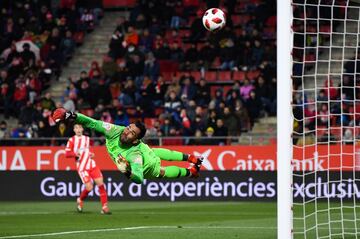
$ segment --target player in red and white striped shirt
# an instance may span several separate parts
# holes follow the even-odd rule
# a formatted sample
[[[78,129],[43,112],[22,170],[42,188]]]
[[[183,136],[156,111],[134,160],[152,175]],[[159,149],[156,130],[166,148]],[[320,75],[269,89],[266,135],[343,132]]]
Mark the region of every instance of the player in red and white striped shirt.
[[[90,149],[90,137],[83,135],[83,127],[79,124],[75,124],[74,129],[75,135],[68,140],[66,147],[66,158],[74,158],[76,161],[76,165],[78,173],[82,181],[85,185],[85,189],[81,193],[80,197],[77,198],[77,208],[78,212],[82,212],[83,206],[83,200],[87,197],[88,193],[92,191],[93,187],[93,181],[95,182],[99,189],[101,204],[102,202],[102,208],[101,213],[106,214],[110,214],[110,212],[107,203],[107,195],[103,181],[103,176],[99,168],[93,159],[94,154]]]

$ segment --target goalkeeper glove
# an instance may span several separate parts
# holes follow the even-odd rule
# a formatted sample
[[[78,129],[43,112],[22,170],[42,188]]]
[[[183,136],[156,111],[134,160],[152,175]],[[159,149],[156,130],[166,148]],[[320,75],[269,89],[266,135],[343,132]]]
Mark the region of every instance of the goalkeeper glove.
[[[76,113],[75,113],[71,111],[66,111],[66,109],[62,108],[58,108],[53,111],[52,116],[53,120],[58,123],[58,122],[63,121],[75,120],[77,116]]]
[[[131,175],[131,167],[129,163],[123,156],[119,155],[116,161],[116,165],[120,172],[124,174],[129,178]]]

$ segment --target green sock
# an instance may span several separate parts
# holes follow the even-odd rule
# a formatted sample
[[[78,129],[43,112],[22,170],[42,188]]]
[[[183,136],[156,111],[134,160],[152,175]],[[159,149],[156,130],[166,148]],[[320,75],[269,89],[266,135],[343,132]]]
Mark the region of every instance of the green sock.
[[[188,157],[188,155],[181,152],[170,150],[163,148],[153,148],[153,150],[156,156],[158,156],[161,160],[172,161],[186,161]]]
[[[188,169],[175,166],[167,166],[169,167],[165,167],[165,173],[164,178],[173,178],[186,177],[190,175],[190,173]]]

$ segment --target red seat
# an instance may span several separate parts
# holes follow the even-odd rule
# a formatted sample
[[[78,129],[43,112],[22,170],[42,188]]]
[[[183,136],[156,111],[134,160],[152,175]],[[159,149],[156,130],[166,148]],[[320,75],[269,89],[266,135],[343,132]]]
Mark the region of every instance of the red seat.
[[[84,109],[80,110],[80,113],[85,115],[91,117],[94,115],[94,110],[90,108],[88,109]]]
[[[158,118],[145,118],[144,121],[146,128],[152,128],[154,125],[157,119]]]
[[[183,145],[183,141],[180,137],[178,138],[166,138],[162,140],[163,145]]]
[[[184,38],[188,38],[189,37],[191,33],[189,29],[180,29],[179,32],[178,31],[180,37]]]
[[[338,141],[341,137],[342,133],[342,128],[338,127],[333,127],[335,128],[330,128],[330,132],[332,136],[333,134]]]
[[[178,71],[179,63],[177,62],[175,62],[171,60],[159,60],[160,71],[161,73],[166,72],[174,72]]]
[[[161,115],[164,111],[164,109],[162,108],[156,108],[154,114],[155,112],[156,117],[157,116]]]
[[[195,81],[196,82],[200,81],[201,77],[201,75],[200,71],[194,71],[189,74],[193,77],[194,77]]]
[[[173,72],[162,72],[162,75],[165,82],[171,82],[172,80]]]
[[[319,127],[315,130],[317,131],[317,136],[320,137],[324,136],[328,130],[328,128],[324,127]]]
[[[243,81],[245,78],[245,72],[241,71],[234,71],[233,74],[233,80],[235,81],[239,80],[237,81]]]
[[[231,71],[220,71],[219,73],[218,80],[221,81],[231,81]]]
[[[217,72],[213,71],[206,71],[205,74],[205,80],[208,82],[215,82],[217,79]]]
[[[260,75],[260,72],[256,70],[257,71],[250,71],[246,73],[248,74],[246,74],[248,79],[250,80],[254,80],[256,78]]]

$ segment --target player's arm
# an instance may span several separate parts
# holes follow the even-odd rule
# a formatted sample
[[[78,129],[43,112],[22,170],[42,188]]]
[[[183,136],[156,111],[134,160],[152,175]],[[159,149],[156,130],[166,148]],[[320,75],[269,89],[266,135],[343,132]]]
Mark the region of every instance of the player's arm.
[[[72,140],[70,139],[69,139],[66,146],[65,151],[65,157],[67,158],[71,158],[76,159],[77,157],[78,156],[74,153],[73,149],[74,145]]]
[[[79,124],[83,125],[83,127],[89,128],[94,130],[104,135],[106,136],[104,137],[110,138],[114,135],[115,135],[123,128],[125,127],[121,126],[118,126],[105,122],[98,120],[93,119],[84,115],[80,113],[75,113],[70,111],[66,111],[66,110],[62,108],[58,108],[53,112],[52,116],[55,122],[58,122],[63,120],[67,121],[72,120]]]
[[[120,155],[119,154],[118,158],[115,163],[119,170],[121,172],[125,174],[125,176],[135,183],[140,184],[144,181],[143,174],[143,167],[142,158],[141,154],[133,154],[130,156],[132,159],[130,162]]]
[[[122,126],[117,126],[109,123],[98,120],[93,119],[80,113],[76,113],[77,117],[76,116],[75,123],[77,123],[83,125],[84,127],[92,129],[104,135],[106,136],[104,137],[111,137],[115,132],[117,127],[121,127]]]

